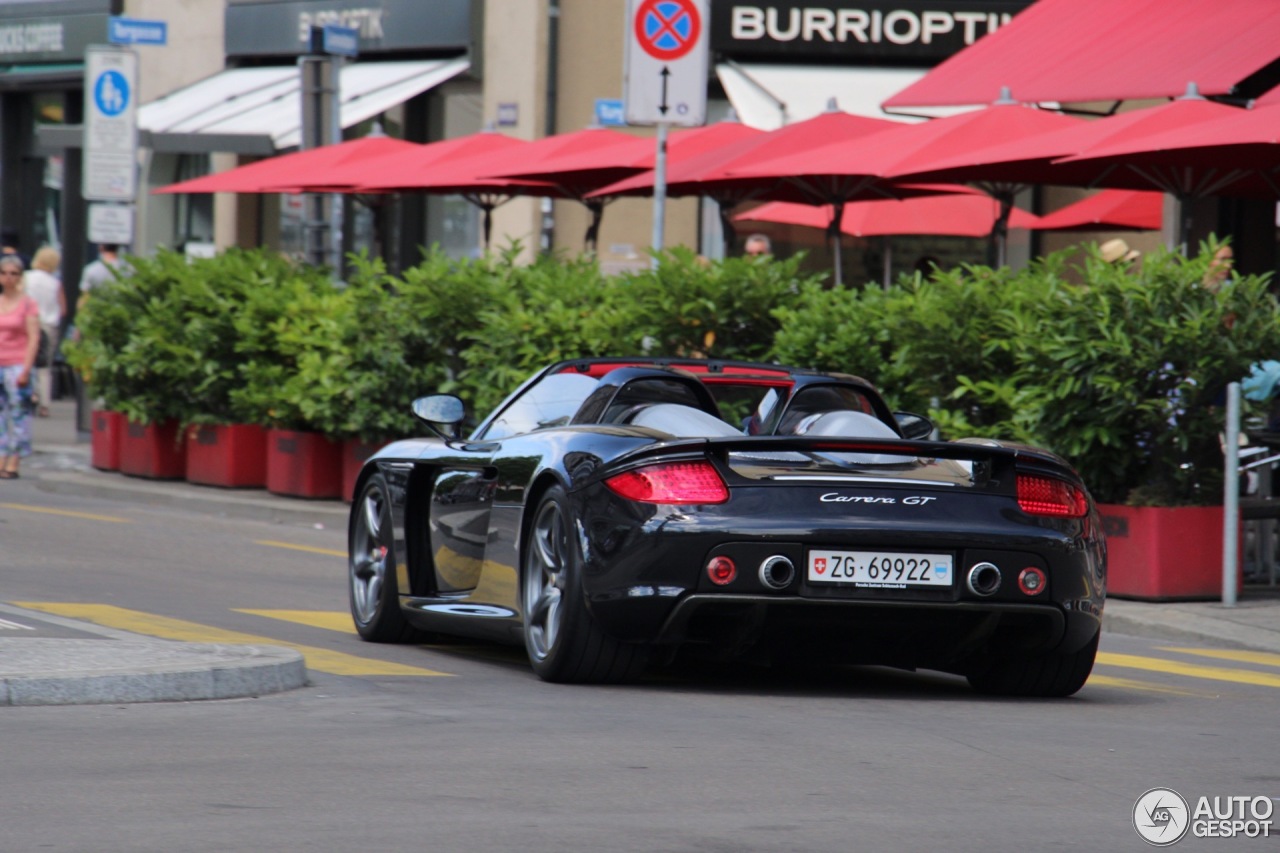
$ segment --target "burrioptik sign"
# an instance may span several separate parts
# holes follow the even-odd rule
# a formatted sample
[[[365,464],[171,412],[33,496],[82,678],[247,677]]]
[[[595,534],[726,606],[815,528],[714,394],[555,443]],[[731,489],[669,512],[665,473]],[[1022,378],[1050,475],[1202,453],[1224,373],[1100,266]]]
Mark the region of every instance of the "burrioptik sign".
[[[1022,0],[938,0],[736,0],[712,0],[711,50],[722,57],[784,60],[799,57],[847,61],[869,57],[896,58],[935,62],[955,53],[1009,22],[1015,14],[1031,4]]]

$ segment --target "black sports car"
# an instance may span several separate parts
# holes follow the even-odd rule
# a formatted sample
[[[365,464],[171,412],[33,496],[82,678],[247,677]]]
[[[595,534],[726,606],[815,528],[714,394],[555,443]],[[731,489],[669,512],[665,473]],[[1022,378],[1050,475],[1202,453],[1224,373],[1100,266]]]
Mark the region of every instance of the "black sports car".
[[[465,439],[458,433],[466,415],[459,399],[441,394],[414,401],[414,411],[435,436],[395,442],[367,461],[356,486],[349,529],[349,579],[352,616],[363,639],[384,642],[411,641],[430,631],[524,644],[535,673],[550,681],[595,682],[632,679],[653,659],[684,648],[711,654],[881,664],[961,673],[981,692],[1042,696],[1068,696],[1084,685],[1096,656],[1105,588],[1105,540],[1087,488],[1064,460],[1044,450],[986,440],[931,441],[932,423],[918,415],[891,413],[872,385],[854,376],[730,361],[628,358],[575,360],[553,364],[526,381]]]

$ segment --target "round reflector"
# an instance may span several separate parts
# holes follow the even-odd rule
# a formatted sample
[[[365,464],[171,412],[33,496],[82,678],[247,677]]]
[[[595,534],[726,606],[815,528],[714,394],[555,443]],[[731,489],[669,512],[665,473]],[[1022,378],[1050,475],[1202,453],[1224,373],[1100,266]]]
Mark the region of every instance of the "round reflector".
[[[730,558],[723,556],[716,556],[709,561],[706,568],[709,579],[716,585],[724,586],[732,582],[736,576],[736,565]]]
[[[1019,573],[1018,580],[1019,589],[1025,594],[1033,596],[1042,593],[1047,585],[1045,572],[1037,567],[1026,567]]]

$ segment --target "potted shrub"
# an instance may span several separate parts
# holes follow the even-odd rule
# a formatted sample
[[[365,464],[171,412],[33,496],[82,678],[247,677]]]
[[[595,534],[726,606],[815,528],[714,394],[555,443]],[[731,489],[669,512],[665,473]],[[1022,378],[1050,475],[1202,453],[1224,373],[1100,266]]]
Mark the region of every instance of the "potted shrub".
[[[1094,249],[1077,268],[1068,265],[1065,252],[1044,258],[1017,273],[974,266],[935,272],[929,280],[906,276],[885,292],[871,287],[859,294],[815,289],[804,293],[799,307],[778,311],[783,322],[773,350],[779,360],[859,373],[880,384],[894,407],[929,412],[948,437],[983,436],[1023,442],[1052,449],[1075,464],[1099,504],[1109,536],[1109,593],[1149,599],[1214,598],[1221,595],[1223,459],[1218,437],[1224,426],[1223,393],[1227,383],[1247,376],[1251,365],[1280,352],[1280,311],[1265,278],[1243,276],[1210,290],[1202,284],[1214,246],[1206,246],[1195,260],[1158,251],[1134,271],[1105,263]]]
[[[1109,590],[1113,595],[1155,599],[1216,598],[1221,596],[1223,463],[1220,435],[1225,426],[1225,386],[1248,376],[1251,365],[1280,352],[1280,310],[1265,277],[1239,276],[1212,288],[1203,284],[1215,246],[1210,244],[1192,261],[1164,251],[1145,258],[1140,270],[1132,273],[1091,256],[1086,263],[1089,284],[1055,314],[1055,323],[1041,329],[1023,375],[1036,387],[1037,432],[1048,444],[1075,462],[1101,504],[1108,535],[1110,571]]]
[[[239,354],[243,359],[243,383],[229,393],[232,405],[266,427],[266,487],[271,493],[309,498],[336,498],[342,494],[342,444],[330,436],[342,433],[352,357],[346,347],[353,303],[352,292],[338,289],[331,281],[300,271],[270,288],[252,291],[236,321]]]
[[[168,479],[181,478],[186,468],[179,428],[188,411],[184,390],[187,377],[180,314],[176,307],[173,276],[137,275],[130,273],[95,289],[79,311],[77,320],[78,340],[68,342],[66,349],[69,362],[79,370],[102,403],[98,410],[117,413],[125,419],[119,430],[119,471],[130,475]],[[103,419],[103,464],[109,464],[109,419]]]
[[[251,298],[262,291],[268,299],[279,282],[296,275],[320,275],[296,265],[277,254],[261,250],[246,251],[231,249],[213,258],[197,260],[185,265],[185,285],[181,290],[185,341],[189,349],[191,377],[187,391],[190,414],[185,432],[188,480],[195,483],[227,487],[263,487],[267,480],[267,429],[253,420],[255,414],[232,394],[244,384],[245,359],[236,322]]]

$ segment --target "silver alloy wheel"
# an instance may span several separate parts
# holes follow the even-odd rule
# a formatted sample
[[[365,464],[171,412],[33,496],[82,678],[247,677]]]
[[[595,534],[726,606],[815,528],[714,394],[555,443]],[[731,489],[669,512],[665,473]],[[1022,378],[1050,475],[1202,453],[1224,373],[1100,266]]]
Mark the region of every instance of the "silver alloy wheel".
[[[525,629],[529,653],[539,661],[545,660],[555,647],[563,621],[562,608],[566,575],[564,563],[568,549],[567,531],[561,507],[554,501],[547,501],[539,512],[534,524],[525,561],[523,602],[526,622]]]
[[[350,571],[353,610],[358,621],[363,624],[370,624],[378,616],[382,593],[388,570],[388,549],[382,542],[382,516],[384,497],[379,489],[370,489],[363,495],[361,509],[357,518],[352,544]]]

